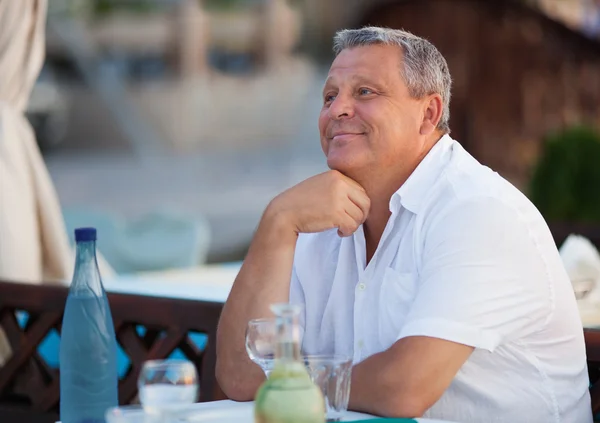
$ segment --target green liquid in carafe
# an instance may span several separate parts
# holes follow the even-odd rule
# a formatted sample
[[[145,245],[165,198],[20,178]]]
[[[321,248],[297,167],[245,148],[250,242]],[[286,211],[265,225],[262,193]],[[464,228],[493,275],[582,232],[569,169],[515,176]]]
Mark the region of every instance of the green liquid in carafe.
[[[324,397],[320,388],[313,383],[303,362],[300,358],[299,331],[299,325],[298,321],[301,308],[295,305],[287,304],[275,304],[270,307],[277,317],[277,335],[275,355],[275,366],[269,377],[259,389],[255,398],[254,415],[255,423],[325,423],[326,414]]]
[[[282,363],[274,369],[269,378],[260,388],[255,398],[255,423],[325,423],[325,407],[323,395],[319,387],[312,383],[303,363],[299,362],[291,362],[289,363]]]

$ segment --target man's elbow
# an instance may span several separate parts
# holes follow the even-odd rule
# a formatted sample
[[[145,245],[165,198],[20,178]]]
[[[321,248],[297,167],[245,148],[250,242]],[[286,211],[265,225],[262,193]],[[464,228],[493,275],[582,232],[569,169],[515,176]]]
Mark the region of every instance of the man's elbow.
[[[254,398],[256,390],[255,384],[250,381],[246,380],[240,372],[233,371],[223,364],[223,360],[217,359],[216,369],[215,373],[218,384],[225,395],[230,399],[236,401],[252,401]]]

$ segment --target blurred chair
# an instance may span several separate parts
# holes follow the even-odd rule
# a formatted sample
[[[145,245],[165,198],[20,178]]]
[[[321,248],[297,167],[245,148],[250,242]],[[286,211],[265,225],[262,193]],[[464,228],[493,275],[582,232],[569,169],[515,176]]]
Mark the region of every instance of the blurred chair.
[[[118,273],[133,273],[143,271],[155,271],[198,266],[206,262],[211,238],[210,226],[204,217],[186,216],[175,211],[159,211],[148,213],[135,220],[125,221],[110,213],[82,208],[68,208],[63,212],[71,243],[74,243],[74,228],[92,226],[98,229],[98,249],[112,268]]]
[[[124,273],[142,271],[152,271],[177,268],[193,267],[205,263],[210,245],[211,236],[210,227],[207,221],[201,217],[186,216],[173,211],[160,211],[147,214],[127,225],[119,238],[116,247],[122,266],[118,271]]]

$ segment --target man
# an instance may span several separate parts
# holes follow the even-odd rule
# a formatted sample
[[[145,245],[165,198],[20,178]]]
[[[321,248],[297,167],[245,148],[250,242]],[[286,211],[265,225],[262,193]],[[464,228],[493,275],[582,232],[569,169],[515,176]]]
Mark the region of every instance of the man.
[[[430,42],[402,31],[374,27],[339,32],[335,38],[335,58],[323,91],[323,107],[319,120],[322,147],[331,171],[312,177],[276,197],[267,207],[224,309],[218,332],[217,378],[228,397],[250,401],[264,378],[260,369],[249,361],[243,345],[247,320],[269,315],[269,304],[288,301],[305,304],[303,347],[305,353],[342,353],[354,357],[350,402],[351,409],[384,416],[423,416],[463,422],[591,422],[584,340],[574,294],[546,223],[526,197],[498,175],[474,160],[448,133],[451,77],[445,60]]]

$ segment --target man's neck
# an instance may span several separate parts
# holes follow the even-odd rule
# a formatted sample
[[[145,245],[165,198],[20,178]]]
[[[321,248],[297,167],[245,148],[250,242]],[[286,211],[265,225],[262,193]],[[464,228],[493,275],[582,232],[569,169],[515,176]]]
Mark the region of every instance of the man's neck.
[[[366,250],[366,265],[370,262],[376,251],[386,226],[391,214],[388,207],[383,210],[375,212],[371,209],[369,217],[363,226],[365,238]]]
[[[388,221],[391,214],[389,207],[389,203],[392,196],[402,184],[397,186],[388,184],[382,184],[377,187],[365,187],[371,203],[368,217],[363,226],[365,236],[366,248],[366,263],[368,264],[375,253]]]
[[[366,263],[369,263],[376,251],[388,221],[391,215],[389,207],[391,198],[398,189],[403,185],[423,159],[443,135],[435,136],[425,144],[425,147],[421,153],[414,161],[403,168],[399,167],[397,172],[389,175],[371,175],[372,177],[359,182],[365,190],[371,202],[369,215],[363,226],[365,236],[366,248]]]

